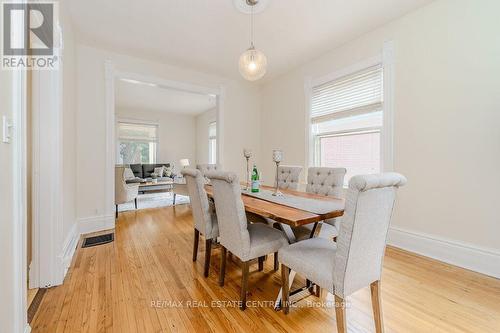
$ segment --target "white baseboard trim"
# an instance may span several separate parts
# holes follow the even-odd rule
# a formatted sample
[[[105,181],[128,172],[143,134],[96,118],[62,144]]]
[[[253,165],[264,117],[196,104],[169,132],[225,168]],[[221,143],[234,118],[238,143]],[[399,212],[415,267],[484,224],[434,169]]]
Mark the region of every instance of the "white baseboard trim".
[[[115,228],[115,215],[103,215],[101,216],[97,216],[78,219],[78,223],[79,233],[81,235],[101,231]]]
[[[90,217],[78,219],[71,229],[66,237],[61,254],[59,256],[59,260],[63,273],[63,281],[69,268],[81,235],[115,228],[115,219],[114,215],[100,216]],[[61,280],[58,284],[62,283]]]
[[[63,247],[61,258],[64,275],[65,278],[67,272],[69,268],[74,254],[80,237],[78,230],[78,224],[74,223],[71,229],[66,237]]]
[[[388,244],[409,251],[438,260],[467,269],[494,277],[500,278],[500,252],[490,249],[481,248],[473,245],[445,239],[434,236],[395,227],[390,227],[388,237]]]

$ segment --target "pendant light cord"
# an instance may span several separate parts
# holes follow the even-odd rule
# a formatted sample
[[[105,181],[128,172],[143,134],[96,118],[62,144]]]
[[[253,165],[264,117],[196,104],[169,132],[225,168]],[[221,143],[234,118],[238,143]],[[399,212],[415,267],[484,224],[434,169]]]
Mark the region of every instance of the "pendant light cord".
[[[250,42],[251,48],[254,48],[253,39],[254,41],[254,5],[252,5],[251,8],[251,17],[250,21],[251,29],[250,38]]]

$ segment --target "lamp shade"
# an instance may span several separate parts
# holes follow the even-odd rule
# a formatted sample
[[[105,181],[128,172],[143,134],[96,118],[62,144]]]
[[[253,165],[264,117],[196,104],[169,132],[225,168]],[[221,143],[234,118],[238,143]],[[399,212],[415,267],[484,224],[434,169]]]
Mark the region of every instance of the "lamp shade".
[[[190,159],[182,159],[180,160],[180,164],[182,167],[186,167],[190,165],[189,160]]]
[[[256,50],[253,46],[247,50],[240,56],[239,63],[239,69],[240,73],[246,80],[253,81],[259,80],[261,78],[266,74],[267,68],[267,61],[266,57],[262,51]]]

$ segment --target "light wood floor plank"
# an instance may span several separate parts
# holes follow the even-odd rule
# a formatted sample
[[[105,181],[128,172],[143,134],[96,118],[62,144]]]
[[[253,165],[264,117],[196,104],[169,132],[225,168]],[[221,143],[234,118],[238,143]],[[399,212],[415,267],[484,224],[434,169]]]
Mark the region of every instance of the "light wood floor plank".
[[[271,332],[336,331],[335,309],[316,306],[333,302],[333,296],[323,291],[321,298],[311,296],[299,301],[287,316],[269,306],[250,307],[244,312],[238,309],[241,275],[238,259],[227,260],[225,287],[218,286],[219,260],[220,248],[213,247],[209,278],[203,278],[203,260],[192,263],[193,224],[189,205],[181,205],[174,207],[143,210],[121,213],[117,221],[115,242],[90,248],[78,248],[64,284],[48,290],[32,323],[32,332]],[[393,248],[387,247],[381,289],[385,332],[498,332],[500,327],[500,280],[496,279]],[[270,257],[265,264],[263,273],[258,271],[256,262],[250,265],[248,301],[274,301],[280,286],[280,273],[272,271],[273,263]],[[375,332],[369,288],[365,288],[348,298],[347,322],[348,332]],[[232,306],[212,307],[212,302],[232,302]],[[198,258],[203,258],[205,249],[204,242],[200,241]],[[298,278],[294,285],[304,283],[303,278]]]

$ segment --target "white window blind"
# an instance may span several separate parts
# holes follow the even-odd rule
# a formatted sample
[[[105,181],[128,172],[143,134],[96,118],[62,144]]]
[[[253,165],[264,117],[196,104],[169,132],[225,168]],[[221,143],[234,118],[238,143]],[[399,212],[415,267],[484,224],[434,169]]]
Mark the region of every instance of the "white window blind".
[[[211,122],[209,125],[209,138],[215,138],[216,136],[216,122]]]
[[[311,121],[315,123],[343,116],[347,111],[350,115],[372,112],[382,109],[383,97],[383,71],[381,65],[377,65],[338,79],[313,87],[311,99]]]
[[[211,122],[208,129],[209,135],[209,163],[212,164],[216,164],[217,158],[217,129],[216,122]]]
[[[118,122],[118,131],[117,135],[120,140],[129,141],[154,142],[158,141],[157,140],[157,125],[144,124],[136,123],[132,123]]]

